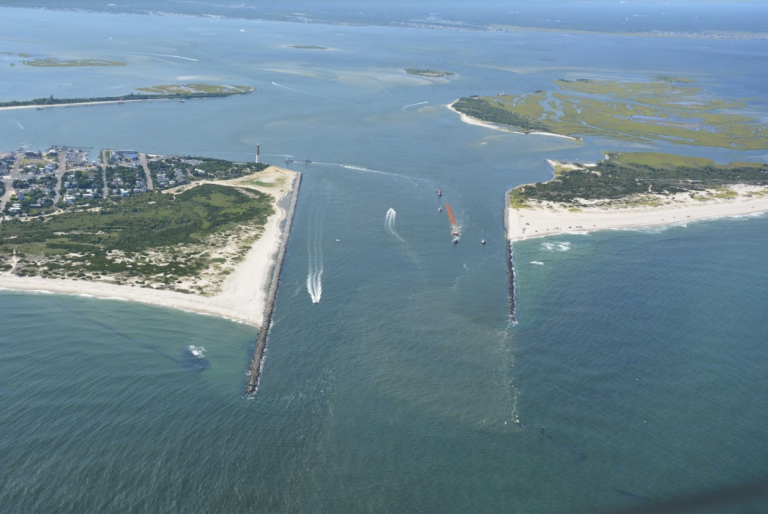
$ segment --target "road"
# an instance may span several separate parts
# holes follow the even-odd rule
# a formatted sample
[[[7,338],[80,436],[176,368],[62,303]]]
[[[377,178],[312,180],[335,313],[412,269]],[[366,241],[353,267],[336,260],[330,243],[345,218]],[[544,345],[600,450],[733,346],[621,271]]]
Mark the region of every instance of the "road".
[[[62,184],[62,178],[66,172],[66,162],[67,150],[63,148],[59,153],[59,157],[58,168],[55,173],[56,179],[55,194],[54,201],[54,205],[57,205],[59,203],[61,196],[60,192]]]
[[[9,176],[3,177],[3,181],[6,189],[5,193],[0,201],[0,212],[4,211],[6,205],[14,191],[12,186],[13,182],[18,176],[19,169],[24,156],[23,152],[17,152],[15,163]]]
[[[153,190],[154,188],[152,179],[150,171],[147,164],[146,154],[140,153],[139,156],[139,161],[143,168],[146,175],[146,181],[148,190]]]
[[[106,169],[107,165],[106,156],[106,150],[102,150],[100,154],[101,160],[102,177],[104,186],[103,187],[103,197],[105,200],[108,196],[108,187],[106,175]]]

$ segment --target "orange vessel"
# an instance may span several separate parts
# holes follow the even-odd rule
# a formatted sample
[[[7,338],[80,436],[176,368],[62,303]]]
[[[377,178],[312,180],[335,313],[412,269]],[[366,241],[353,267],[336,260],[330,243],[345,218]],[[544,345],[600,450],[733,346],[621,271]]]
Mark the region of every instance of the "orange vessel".
[[[448,214],[451,225],[451,234],[453,237],[453,243],[455,244],[459,242],[460,230],[449,204],[446,203],[445,206],[447,214]]]

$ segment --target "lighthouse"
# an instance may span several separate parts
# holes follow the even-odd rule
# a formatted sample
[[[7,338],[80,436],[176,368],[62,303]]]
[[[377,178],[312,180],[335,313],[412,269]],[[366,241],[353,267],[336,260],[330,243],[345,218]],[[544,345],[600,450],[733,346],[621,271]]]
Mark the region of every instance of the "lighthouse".
[[[259,158],[260,148],[258,143],[257,142],[256,150],[255,163],[259,163]]]

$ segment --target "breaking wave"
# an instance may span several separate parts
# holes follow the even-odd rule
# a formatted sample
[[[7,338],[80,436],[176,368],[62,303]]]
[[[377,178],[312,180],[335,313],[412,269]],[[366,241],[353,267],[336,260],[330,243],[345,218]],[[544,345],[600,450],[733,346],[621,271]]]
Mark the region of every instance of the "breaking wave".
[[[558,252],[565,252],[571,249],[571,242],[546,242],[541,244],[541,249],[545,251]]]

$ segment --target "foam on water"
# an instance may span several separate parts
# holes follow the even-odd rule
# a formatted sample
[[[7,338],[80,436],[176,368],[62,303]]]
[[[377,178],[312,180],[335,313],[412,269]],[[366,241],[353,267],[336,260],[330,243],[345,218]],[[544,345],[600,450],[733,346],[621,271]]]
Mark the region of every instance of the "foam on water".
[[[200,346],[189,345],[187,348],[192,355],[197,358],[205,358],[205,353],[206,349],[204,347]]]
[[[541,249],[544,251],[555,252],[565,252],[571,249],[571,242],[543,242],[541,245]]]

